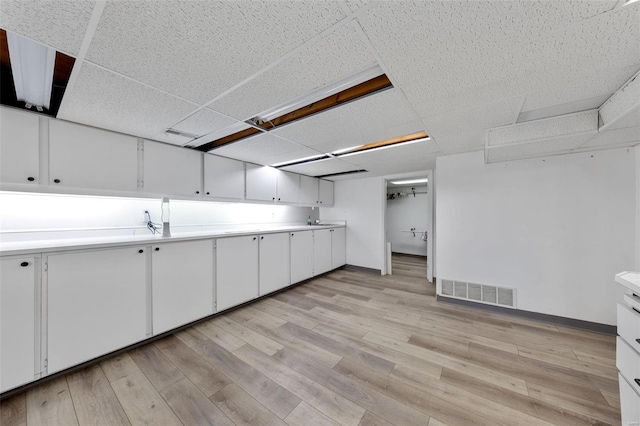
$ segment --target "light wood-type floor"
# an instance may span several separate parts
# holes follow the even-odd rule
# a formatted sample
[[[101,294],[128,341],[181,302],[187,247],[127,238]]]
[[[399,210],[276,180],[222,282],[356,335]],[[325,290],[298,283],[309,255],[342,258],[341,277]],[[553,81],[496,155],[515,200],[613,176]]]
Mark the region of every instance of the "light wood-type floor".
[[[424,280],[426,263],[421,257],[395,256],[392,277],[345,269],[340,270],[95,365],[44,384],[2,402],[2,426],[23,424],[84,425],[94,424],[225,425],[537,425],[620,424],[615,354],[615,338],[434,301],[434,286]]]

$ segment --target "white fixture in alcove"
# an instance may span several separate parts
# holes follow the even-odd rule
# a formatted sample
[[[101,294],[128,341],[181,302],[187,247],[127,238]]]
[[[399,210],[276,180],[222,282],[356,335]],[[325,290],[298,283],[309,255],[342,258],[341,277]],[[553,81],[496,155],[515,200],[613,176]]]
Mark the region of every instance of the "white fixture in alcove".
[[[53,76],[56,52],[51,48],[11,32],[6,31],[11,65],[17,100],[26,102],[27,109],[34,105],[40,112],[44,108],[49,109],[53,82]]]
[[[163,231],[162,236],[165,237],[171,237],[170,230],[170,215],[169,200],[167,197],[163,197],[162,202],[162,223],[163,221],[162,228]]]

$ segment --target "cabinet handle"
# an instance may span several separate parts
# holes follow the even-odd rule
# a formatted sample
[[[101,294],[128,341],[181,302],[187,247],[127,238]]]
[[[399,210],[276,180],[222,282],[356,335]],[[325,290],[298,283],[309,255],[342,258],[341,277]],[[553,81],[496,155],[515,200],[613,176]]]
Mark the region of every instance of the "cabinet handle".
[[[253,237],[254,242],[257,238],[258,237]]]
[[[32,182],[36,179],[33,177],[28,177],[27,180],[31,182]]]
[[[60,179],[54,179],[54,183],[56,183],[56,184],[61,182]]]
[[[198,194],[201,192],[199,191],[194,192],[197,194]]]
[[[265,239],[264,238],[264,236],[261,236],[261,240]]]
[[[635,378],[634,380],[639,387],[640,385],[640,378]]]
[[[278,198],[278,201],[282,200],[280,199],[282,198]]]
[[[210,192],[206,192],[206,195],[210,195]]]
[[[157,247],[156,246],[155,251],[159,251],[160,249],[161,248]]]
[[[27,267],[29,264],[29,262],[23,262],[19,265],[22,267]]]
[[[275,197],[273,197],[272,200],[275,200]]]
[[[139,253],[143,253],[145,251],[141,249],[137,252]]]
[[[291,236],[293,237],[294,235],[292,232]]]
[[[640,338],[636,339],[635,339],[638,344],[640,344]]]

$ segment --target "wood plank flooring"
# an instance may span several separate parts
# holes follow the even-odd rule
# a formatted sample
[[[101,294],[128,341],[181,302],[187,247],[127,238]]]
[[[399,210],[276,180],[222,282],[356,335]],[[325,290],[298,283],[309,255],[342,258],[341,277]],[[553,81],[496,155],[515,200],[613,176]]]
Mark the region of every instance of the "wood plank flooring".
[[[335,425],[354,426],[377,425],[551,425],[620,424],[614,337],[444,303],[436,302],[434,287],[426,281],[426,260],[415,256],[393,255],[393,276],[381,276],[348,268],[337,271],[115,357],[31,389],[1,402],[1,425],[173,425]]]

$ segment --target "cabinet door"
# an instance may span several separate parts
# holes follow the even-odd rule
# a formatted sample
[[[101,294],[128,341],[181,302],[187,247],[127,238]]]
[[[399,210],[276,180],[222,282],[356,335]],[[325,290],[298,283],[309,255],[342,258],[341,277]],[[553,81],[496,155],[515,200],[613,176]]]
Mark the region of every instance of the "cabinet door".
[[[213,197],[242,200],[244,199],[245,185],[245,176],[244,163],[240,161],[208,154],[204,154],[204,187],[205,195]]]
[[[313,235],[312,231],[290,232],[290,253],[291,283],[293,284],[307,279],[313,277],[313,265],[314,261],[313,252]]]
[[[298,203],[300,196],[300,175],[294,173],[283,171],[277,171],[277,201],[284,203]]]
[[[113,249],[51,255],[47,257],[48,268],[48,374],[53,373],[145,339],[147,326],[146,256],[144,247],[129,247]]]
[[[290,271],[289,264],[290,260],[289,251],[289,237],[288,233],[279,233],[277,234],[268,234],[260,236],[259,245],[259,278],[260,296],[264,295],[283,288],[290,285]]]
[[[334,203],[334,182],[330,181],[319,179],[319,203],[323,205],[327,205],[332,206]]]
[[[620,395],[621,415],[622,425],[634,425],[640,424],[640,396],[632,388],[622,375],[619,374],[619,387]]]
[[[244,236],[240,237],[221,238],[217,240],[216,257],[216,273],[217,311],[221,311],[258,297],[259,293],[258,278],[258,236]]]
[[[156,142],[144,141],[144,191],[148,193],[154,193],[166,195],[197,195],[201,193],[201,186],[203,153],[192,149],[172,146]]]
[[[342,227],[343,228],[336,228],[332,229],[332,269],[340,267],[346,264],[346,228]]]
[[[246,163],[246,200],[271,201],[276,201],[276,178],[278,170],[267,166],[262,166]]]
[[[37,114],[17,111],[2,107],[0,111],[0,182],[9,183],[40,183],[39,178],[39,118]]]
[[[162,244],[152,246],[152,299],[153,333],[158,334],[199,319],[214,313],[214,258],[213,239],[200,241]]]
[[[0,261],[0,393],[34,380],[35,370],[35,300],[36,272],[33,257],[5,259]]]
[[[318,275],[329,271],[332,269],[331,238],[332,230],[328,229],[314,230],[314,245],[313,249],[314,257],[314,275]]]
[[[303,175],[300,175],[300,202],[303,204],[318,204],[319,200],[319,192],[318,181],[319,179]]]
[[[89,127],[56,120],[49,120],[49,127],[50,185],[55,186],[75,187],[133,191],[137,191],[138,180],[137,153],[137,139],[133,137]]]

